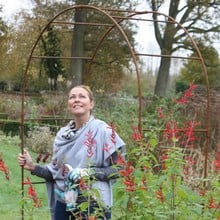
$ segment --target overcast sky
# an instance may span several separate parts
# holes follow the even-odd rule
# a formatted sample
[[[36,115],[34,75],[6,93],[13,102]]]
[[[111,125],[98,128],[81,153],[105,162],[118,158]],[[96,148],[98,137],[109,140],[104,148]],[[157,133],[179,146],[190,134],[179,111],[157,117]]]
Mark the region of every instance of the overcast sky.
[[[136,37],[136,41],[139,42],[140,46],[145,52],[148,51],[148,53],[153,53],[158,52],[158,46],[155,42],[154,34],[152,25],[146,26],[146,23],[143,24],[145,25],[141,25],[141,29],[140,27]],[[2,17],[6,17],[6,18],[10,19],[10,17],[21,9],[30,9],[31,7],[31,1],[29,0],[0,0],[0,5],[2,5],[3,6],[2,11]],[[142,4],[145,4],[140,6],[139,6],[137,10],[141,10],[140,11],[146,8],[146,4],[145,0],[144,3],[142,0]],[[215,48],[218,50],[220,44],[218,43],[214,45],[218,46]]]
[[[30,9],[31,7],[31,5],[30,0],[0,0],[0,6],[1,4],[3,6],[2,11],[2,17],[4,17],[8,19],[21,9]],[[141,42],[142,47],[146,47],[147,43],[145,42],[149,42],[150,47],[152,50],[152,46],[150,42],[154,39],[152,27],[146,26],[146,22],[145,25],[144,25],[139,29],[138,34],[136,38],[137,42]],[[146,8],[146,3],[145,1],[140,4],[144,4],[138,7],[137,10],[144,10],[142,9]],[[152,33],[152,35],[149,34]],[[149,29],[150,27],[150,31]],[[147,36],[146,34],[147,32]],[[144,45],[146,46],[143,46]]]
[[[3,7],[3,15],[9,17],[14,14],[20,9],[23,8],[21,9],[26,9],[30,8],[31,4],[30,6],[30,0],[0,0],[0,5],[4,6]]]

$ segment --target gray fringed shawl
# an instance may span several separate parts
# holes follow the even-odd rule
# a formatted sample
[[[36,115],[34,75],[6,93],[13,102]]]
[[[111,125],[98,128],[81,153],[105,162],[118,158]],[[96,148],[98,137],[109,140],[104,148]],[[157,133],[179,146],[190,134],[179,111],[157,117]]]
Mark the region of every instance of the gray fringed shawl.
[[[80,129],[74,132],[73,125],[73,120],[66,126],[60,129],[57,134],[55,138],[53,152],[53,158],[51,163],[47,165],[47,167],[51,173],[55,182],[47,182],[47,187],[50,209],[51,207],[52,218],[53,216],[54,210],[57,197],[54,192],[55,187],[56,188],[62,191],[64,190],[64,177],[61,168],[63,164],[69,164],[74,168],[78,167],[79,168],[97,167],[101,168],[103,167],[107,167],[111,165],[111,155],[120,148],[124,148],[125,144],[123,141],[111,127],[104,122],[91,116],[89,121]],[[108,207],[112,207],[112,192],[111,181],[107,182],[101,181],[95,181],[92,185],[92,187],[98,190],[103,203]]]

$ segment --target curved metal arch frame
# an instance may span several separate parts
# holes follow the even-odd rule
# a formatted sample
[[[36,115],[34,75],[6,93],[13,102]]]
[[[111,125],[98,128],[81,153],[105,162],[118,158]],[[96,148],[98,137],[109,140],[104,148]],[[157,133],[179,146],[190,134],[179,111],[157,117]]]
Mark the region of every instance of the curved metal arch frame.
[[[21,131],[20,135],[21,143],[21,152],[24,153],[24,114],[25,92],[27,80],[27,75],[30,64],[32,58],[34,58],[33,54],[36,47],[42,35],[46,30],[50,24],[54,22],[56,18],[70,10],[83,8],[92,9],[97,11],[103,14],[111,21],[113,25],[104,33],[101,39],[93,52],[93,53],[88,70],[90,71],[92,65],[92,61],[93,61],[99,48],[107,35],[116,27],[126,42],[131,54],[135,67],[137,79],[138,98],[139,102],[138,110],[138,127],[140,132],[142,132],[142,115],[141,117],[142,111],[142,93],[140,81],[140,74],[137,62],[137,56],[142,54],[135,53],[135,51],[128,39],[127,36],[122,28],[119,24],[123,21],[137,15],[153,13],[166,17],[170,21],[176,24],[181,27],[181,28],[186,34],[190,39],[192,44],[197,52],[198,58],[202,66],[203,72],[205,78],[206,84],[207,97],[206,128],[203,130],[206,134],[205,163],[204,166],[204,176],[206,179],[207,175],[208,154],[209,142],[209,133],[210,121],[209,117],[210,107],[210,102],[209,85],[208,76],[204,61],[200,51],[196,43],[191,36],[187,30],[179,23],[174,19],[166,14],[155,11],[129,11],[133,13],[125,17],[119,19],[119,22],[115,19],[108,13],[106,11],[111,9],[101,9],[97,7],[90,5],[74,5],[63,10],[54,16],[44,27],[40,33],[31,50],[30,54],[28,58],[27,63],[23,77],[21,105]],[[24,170],[22,167],[21,181],[22,195],[22,199],[24,196],[24,183],[23,185],[24,177]],[[159,55],[149,54],[143,54],[141,55],[163,57],[163,54]],[[22,216],[22,220],[24,219],[24,208],[23,206],[21,212]],[[174,56],[167,56],[173,58],[179,58]],[[115,11],[121,11],[119,10],[112,10]],[[124,13],[127,10],[123,10]]]
[[[164,13],[163,13],[156,11],[142,11],[140,12],[134,12],[126,17],[119,20],[118,23],[120,23],[126,19],[130,18],[137,15],[146,14],[156,14],[164,16],[166,18],[173,23],[177,24],[187,35],[190,39],[191,42],[195,48],[199,58],[194,57],[190,59],[195,59],[199,60],[202,66],[203,72],[205,78],[206,84],[207,99],[206,122],[206,128],[201,131],[206,133],[205,155],[204,174],[204,178],[208,177],[207,176],[208,155],[209,145],[209,130],[210,124],[209,126],[210,120],[209,116],[210,108],[210,93],[208,76],[205,64],[201,53],[196,43],[187,30],[182,24],[178,22],[170,16],[169,16]],[[91,60],[93,60],[98,50],[105,38],[114,27],[114,26],[108,29],[103,35],[93,54],[93,56]],[[138,122],[138,127],[140,132],[142,132],[142,122],[141,117],[142,113],[141,109],[142,109],[141,97],[139,95],[139,110],[138,115],[139,113]],[[138,86],[140,85],[140,80],[139,75],[141,74],[137,74]],[[165,57],[175,58],[179,58],[176,56],[167,56]],[[87,72],[90,72],[90,67],[91,69],[92,62],[90,62],[89,71]],[[141,88],[137,88],[140,89],[139,94],[141,94]],[[154,56],[152,54],[148,56]],[[163,56],[161,53],[161,57]]]
[[[66,12],[71,10],[74,9],[84,8],[93,9],[102,13],[111,20],[113,24],[117,27],[119,31],[122,35],[128,46],[130,50],[133,60],[135,64],[135,68],[137,76],[138,88],[139,95],[140,99],[141,97],[140,75],[137,63],[135,54],[131,45],[125,33],[121,27],[117,22],[115,19],[114,19],[107,13],[105,11],[94,6],[84,5],[75,5],[66,9],[65,9],[56,15],[47,23],[40,33],[31,50],[31,52],[28,59],[23,78],[22,90],[21,111],[21,132],[20,136],[21,140],[21,152],[23,155],[24,151],[24,111],[25,95],[25,91],[27,82],[27,78],[28,68],[29,68],[33,53],[42,35],[51,23],[58,17]],[[24,170],[22,166],[21,179],[22,199],[24,196],[24,183],[23,185],[24,179]],[[22,216],[22,220],[24,219],[24,207],[22,204],[22,208],[21,212]],[[139,110],[141,107],[141,101],[139,101]]]

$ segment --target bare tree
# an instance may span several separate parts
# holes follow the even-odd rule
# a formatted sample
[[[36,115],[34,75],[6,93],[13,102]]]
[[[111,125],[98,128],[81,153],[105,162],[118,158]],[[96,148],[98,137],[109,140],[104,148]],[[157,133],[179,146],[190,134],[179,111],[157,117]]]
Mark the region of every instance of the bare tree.
[[[192,36],[203,37],[204,41],[211,41],[214,37],[210,38],[210,34],[214,35],[220,32],[219,13],[220,6],[220,2],[215,0],[187,0],[183,1],[177,0],[170,0],[169,3],[168,15],[174,19],[187,29],[187,30]],[[156,40],[160,48],[162,57],[160,63],[156,84],[155,89],[155,94],[159,96],[163,96],[167,94],[170,73],[171,59],[166,57],[172,55],[173,53],[181,48],[190,49],[190,45],[189,45],[186,37],[186,33],[181,31],[181,27],[171,22],[167,18],[167,22],[162,26],[159,21],[159,14],[155,13],[153,15],[154,24],[154,28]],[[153,12],[154,11],[161,11],[162,6],[169,1],[161,0],[147,0]]]
[[[73,28],[72,42],[71,53],[72,57],[83,57],[84,55],[84,45],[85,29],[85,25],[75,25],[74,30]],[[84,60],[76,58],[78,59],[73,59],[71,63],[71,73],[73,77],[72,81],[72,85],[74,85],[81,84],[83,81],[83,61]],[[75,23],[85,22],[86,20],[86,10],[82,9],[76,9],[76,11],[74,15],[74,19]],[[75,4],[80,5],[85,5],[89,4],[90,0],[76,0],[75,3]]]

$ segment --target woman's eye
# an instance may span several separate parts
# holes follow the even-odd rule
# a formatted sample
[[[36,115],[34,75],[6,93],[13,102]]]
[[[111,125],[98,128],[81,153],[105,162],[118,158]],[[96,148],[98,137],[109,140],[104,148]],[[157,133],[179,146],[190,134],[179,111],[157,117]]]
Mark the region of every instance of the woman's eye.
[[[80,95],[79,98],[86,98],[86,96],[82,95]]]
[[[71,96],[67,99],[71,100],[78,99],[76,98],[81,99],[85,99],[87,97],[85,95],[81,95],[77,96],[73,95],[75,96]]]
[[[67,99],[71,100],[75,98],[74,96],[71,96]]]

